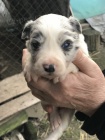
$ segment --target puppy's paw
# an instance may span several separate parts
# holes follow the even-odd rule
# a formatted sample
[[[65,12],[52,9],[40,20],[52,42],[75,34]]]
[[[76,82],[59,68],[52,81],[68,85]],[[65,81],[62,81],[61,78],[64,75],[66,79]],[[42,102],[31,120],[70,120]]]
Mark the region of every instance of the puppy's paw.
[[[64,76],[57,77],[53,79],[53,83],[55,84],[59,82],[62,82],[66,77],[66,75],[62,75]]]
[[[72,71],[70,72],[75,73],[76,73],[80,70],[76,67],[73,67]]]
[[[66,74],[62,75],[60,78],[60,82],[61,82],[66,78]]]
[[[70,63],[70,64],[67,71],[68,71],[67,74],[70,73],[76,73],[80,70],[72,63]]]
[[[53,84],[54,82],[55,84],[59,82],[59,77],[55,77],[53,80]]]

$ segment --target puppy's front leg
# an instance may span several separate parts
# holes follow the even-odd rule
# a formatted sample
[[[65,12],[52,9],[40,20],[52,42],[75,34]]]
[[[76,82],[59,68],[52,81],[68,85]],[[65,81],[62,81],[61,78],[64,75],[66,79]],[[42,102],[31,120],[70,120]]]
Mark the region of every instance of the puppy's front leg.
[[[67,74],[70,73],[76,73],[80,70],[76,67],[78,66],[76,66],[72,63],[70,63],[67,69]]]
[[[71,62],[67,68],[66,73],[59,78],[61,80],[59,81],[63,81],[69,73],[76,73],[80,70],[72,63]]]

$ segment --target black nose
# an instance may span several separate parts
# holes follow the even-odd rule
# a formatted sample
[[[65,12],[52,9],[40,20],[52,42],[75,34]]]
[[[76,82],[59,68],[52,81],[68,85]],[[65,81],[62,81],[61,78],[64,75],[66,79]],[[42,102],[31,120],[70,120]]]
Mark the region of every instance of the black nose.
[[[51,73],[55,71],[54,65],[53,64],[47,65],[49,64],[44,64],[43,67],[46,72]]]

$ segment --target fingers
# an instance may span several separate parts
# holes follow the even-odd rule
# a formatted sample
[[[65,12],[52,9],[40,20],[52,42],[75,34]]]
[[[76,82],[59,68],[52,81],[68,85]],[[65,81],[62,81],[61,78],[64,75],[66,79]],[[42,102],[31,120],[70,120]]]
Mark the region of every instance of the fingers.
[[[47,91],[46,88],[45,89],[41,89],[41,86],[39,86],[39,85],[37,86],[37,84],[33,83],[32,81],[31,83],[28,83],[28,86],[30,88],[33,95],[41,100],[42,101],[48,102],[52,104],[53,101],[51,100],[50,94],[49,94],[46,92]],[[33,83],[33,86],[32,83]],[[38,87],[39,86],[39,87]]]
[[[39,78],[37,82],[36,82],[32,80],[31,80],[30,84],[35,88],[39,90],[40,88],[41,91],[45,91],[46,89],[46,93],[48,89],[49,90],[53,85],[53,83],[47,79],[45,78]]]
[[[49,104],[45,105],[46,104],[42,104],[43,109],[47,112],[50,113],[53,111],[53,106]]]
[[[75,59],[73,62],[79,69],[81,71],[85,74],[89,76],[94,78],[94,77],[98,76],[99,78],[99,73],[101,76],[101,72],[102,73],[100,68],[99,67],[92,59],[87,56],[80,50],[79,50]],[[97,72],[97,76],[96,74]]]
[[[29,89],[30,88],[33,95],[39,99],[44,101],[45,100],[43,96],[43,92],[42,92],[39,90],[35,88],[29,83],[28,84]]]
[[[43,97],[43,95],[44,93],[36,89],[31,85],[28,85],[31,90],[33,95],[40,99],[42,101],[46,101]],[[49,104],[43,104],[43,102],[41,102],[41,104],[43,108],[46,112],[51,113],[53,110],[53,106]],[[45,98],[46,98],[46,97],[45,96]]]

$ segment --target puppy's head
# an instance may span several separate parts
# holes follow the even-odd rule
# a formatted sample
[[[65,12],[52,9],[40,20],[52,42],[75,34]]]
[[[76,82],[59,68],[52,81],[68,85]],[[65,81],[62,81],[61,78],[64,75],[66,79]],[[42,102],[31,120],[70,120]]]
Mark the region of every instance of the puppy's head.
[[[31,58],[33,69],[36,71],[34,72],[40,76],[51,78],[62,76],[66,71],[67,67],[68,66],[70,62],[72,62],[74,58],[79,47],[79,34],[81,34],[81,27],[79,23],[75,18],[71,17],[69,19],[63,16],[52,14],[48,14],[50,15],[46,15],[42,16],[36,20],[34,21],[30,21],[25,24],[22,34],[22,39],[26,39],[26,45],[31,55]]]

